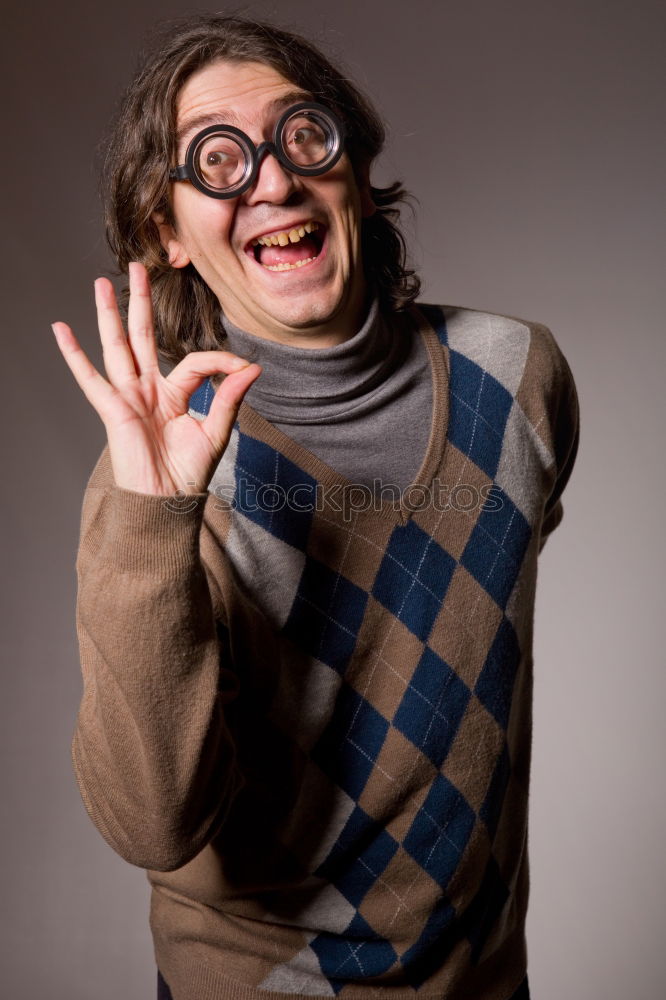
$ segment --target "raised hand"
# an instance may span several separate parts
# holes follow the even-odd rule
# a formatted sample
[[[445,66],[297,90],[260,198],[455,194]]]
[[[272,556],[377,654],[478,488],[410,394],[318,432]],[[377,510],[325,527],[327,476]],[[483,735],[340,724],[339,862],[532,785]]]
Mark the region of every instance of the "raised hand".
[[[105,424],[115,483],[122,488],[155,495],[172,495],[176,492],[204,493],[226,446],[241,400],[262,369],[226,351],[202,351],[189,354],[165,377],[159,372],[149,281],[145,268],[137,262],[130,265],[130,297],[128,311],[128,337],[124,331],[112,285],[105,277],[95,281],[95,300],[107,379],[100,374],[87,357],[69,326],[61,322],[52,325],[60,351],[84,394]],[[207,417],[201,422],[187,413],[189,398],[206,376],[220,372],[228,375],[217,390]]]

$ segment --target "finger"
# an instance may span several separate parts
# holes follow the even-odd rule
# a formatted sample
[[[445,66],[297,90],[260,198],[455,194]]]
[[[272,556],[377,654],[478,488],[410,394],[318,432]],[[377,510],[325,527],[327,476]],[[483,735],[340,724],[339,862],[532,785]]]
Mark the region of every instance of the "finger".
[[[192,352],[179,362],[165,378],[188,396],[192,395],[207,376],[221,372],[229,375],[244,369],[251,363],[228,351],[216,350],[208,351]]]
[[[136,365],[125,334],[119,313],[114,290],[110,281],[105,278],[98,278],[95,282],[95,299],[100,337],[102,345],[105,368],[109,380],[112,385],[121,386],[137,378]]]
[[[249,388],[262,372],[261,366],[253,363],[238,371],[227,376],[218,388],[213,399],[209,412],[202,424],[202,429],[216,448],[222,448],[226,446],[242,400]]]
[[[144,374],[150,371],[159,371],[154,329],[152,300],[149,279],[145,267],[138,262],[130,262],[129,267],[130,293],[128,308],[128,325],[129,341],[139,374]]]
[[[106,419],[117,397],[116,391],[97,370],[88,358],[68,325],[62,322],[55,322],[52,326],[56,341],[63,357],[79,386],[88,400],[98,413],[102,420]]]

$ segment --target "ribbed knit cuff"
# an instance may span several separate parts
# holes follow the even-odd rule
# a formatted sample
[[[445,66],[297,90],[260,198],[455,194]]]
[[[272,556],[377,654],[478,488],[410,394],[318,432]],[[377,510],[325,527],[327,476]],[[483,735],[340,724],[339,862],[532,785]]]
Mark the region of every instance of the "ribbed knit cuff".
[[[90,542],[98,546],[99,557],[119,571],[152,574],[161,572],[170,575],[198,555],[200,530],[208,493],[200,493],[184,496],[153,496],[125,489],[114,485],[105,490],[106,516],[97,520],[91,534],[99,533],[97,538],[91,537]]]

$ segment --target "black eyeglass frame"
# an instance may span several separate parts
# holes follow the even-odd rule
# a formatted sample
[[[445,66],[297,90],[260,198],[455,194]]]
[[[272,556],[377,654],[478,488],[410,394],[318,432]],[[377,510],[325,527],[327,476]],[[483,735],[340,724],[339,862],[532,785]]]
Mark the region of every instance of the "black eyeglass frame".
[[[274,155],[281,165],[293,173],[304,176],[316,176],[327,172],[337,163],[344,151],[345,131],[343,122],[331,109],[317,102],[300,102],[287,108],[275,124],[272,141],[265,141],[256,146],[244,132],[236,127],[222,123],[210,126],[197,133],[190,142],[186,152],[185,163],[169,169],[169,180],[188,180],[197,189],[210,197],[225,199],[238,197],[251,187],[255,181],[261,162],[267,153]],[[324,115],[333,126],[334,143],[332,151],[323,164],[312,166],[301,166],[293,162],[284,151],[280,140],[285,124],[295,113],[311,111]],[[195,156],[200,145],[209,135],[226,133],[235,139],[245,154],[245,171],[240,183],[228,190],[216,190],[203,181],[196,169]]]

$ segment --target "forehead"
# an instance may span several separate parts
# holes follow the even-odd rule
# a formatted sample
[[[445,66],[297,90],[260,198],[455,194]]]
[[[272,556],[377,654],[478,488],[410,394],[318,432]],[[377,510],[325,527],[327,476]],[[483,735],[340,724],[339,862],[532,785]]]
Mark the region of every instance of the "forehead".
[[[257,62],[237,62],[220,59],[207,65],[190,76],[182,87],[177,100],[176,126],[179,139],[183,139],[210,116],[227,123],[242,126],[262,125],[267,116],[284,104],[309,96],[284,77],[273,67]]]

